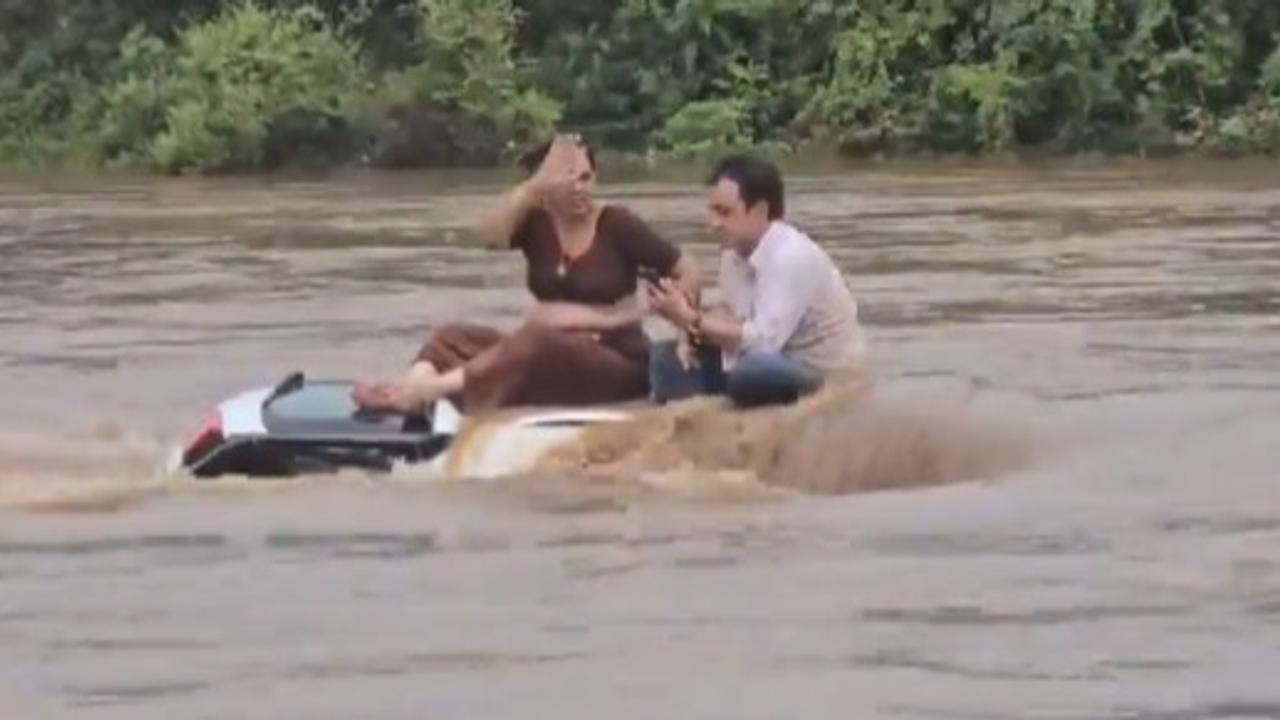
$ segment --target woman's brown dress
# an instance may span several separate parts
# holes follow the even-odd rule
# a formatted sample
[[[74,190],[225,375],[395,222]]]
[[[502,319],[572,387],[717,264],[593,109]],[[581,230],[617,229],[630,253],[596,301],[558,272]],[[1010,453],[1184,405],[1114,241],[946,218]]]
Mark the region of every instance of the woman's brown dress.
[[[441,374],[463,366],[465,383],[461,397],[455,398],[468,412],[522,405],[583,405],[634,400],[648,396],[648,341],[639,322],[601,335],[527,326],[508,334],[486,326],[458,323],[436,328],[416,358],[430,362]],[[552,221],[544,211],[534,210],[514,233],[510,245],[521,250],[527,259],[527,287],[538,300],[613,305],[636,292],[640,268],[667,276],[680,258],[680,251],[627,209],[610,205],[600,211],[593,241],[586,253],[571,261],[565,258]]]

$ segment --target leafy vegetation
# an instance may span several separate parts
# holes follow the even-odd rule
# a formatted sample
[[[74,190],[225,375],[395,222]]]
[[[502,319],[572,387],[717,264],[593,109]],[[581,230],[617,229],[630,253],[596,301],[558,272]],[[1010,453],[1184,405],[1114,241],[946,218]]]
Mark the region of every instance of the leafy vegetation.
[[[489,164],[562,124],[581,130],[608,147],[634,152],[697,154],[732,146],[794,147],[815,142],[850,154],[1076,152],[1273,154],[1280,150],[1280,3],[1269,0],[194,0],[46,0],[0,0],[0,163],[149,167],[168,172],[203,172],[358,162],[387,166]]]

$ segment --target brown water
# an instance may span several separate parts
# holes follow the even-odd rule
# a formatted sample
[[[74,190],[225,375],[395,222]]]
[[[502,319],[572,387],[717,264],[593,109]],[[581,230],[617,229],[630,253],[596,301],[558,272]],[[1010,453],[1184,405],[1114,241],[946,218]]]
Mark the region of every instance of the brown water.
[[[1280,449],[1280,171],[1269,165],[1128,164],[1021,169],[942,166],[796,177],[790,213],[842,262],[861,301],[881,380],[874,404],[801,410],[768,434],[717,416],[602,477],[543,476],[441,486],[409,473],[381,480],[350,476],[297,483],[194,485],[155,474],[164,450],[220,398],[294,370],[347,376],[389,372],[403,365],[430,324],[460,317],[509,324],[524,306],[519,259],[476,250],[462,229],[497,180],[489,176],[355,176],[327,181],[11,181],[0,184],[0,599],[0,704],[5,717],[210,718],[607,717],[1280,718],[1280,690],[1269,678],[1280,663]],[[700,187],[653,179],[607,187],[709,264],[714,249],[702,229]],[[695,466],[672,469],[675,452],[697,455]]]

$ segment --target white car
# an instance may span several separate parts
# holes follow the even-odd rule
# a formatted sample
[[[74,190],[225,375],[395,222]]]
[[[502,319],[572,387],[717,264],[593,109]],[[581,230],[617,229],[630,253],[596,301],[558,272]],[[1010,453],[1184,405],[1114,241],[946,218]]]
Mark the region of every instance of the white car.
[[[353,383],[342,380],[308,381],[302,373],[294,373],[277,385],[243,392],[220,403],[205,423],[170,459],[170,470],[184,470],[201,479],[236,474],[253,477],[283,477],[355,468],[387,473],[398,464],[428,464],[445,476],[491,477],[530,468],[545,451],[576,436],[585,427],[599,423],[622,422],[632,418],[625,410],[605,408],[535,408],[504,415],[504,419],[486,427],[481,441],[456,443],[465,419],[450,401],[436,402],[420,415],[369,412],[358,408],[350,398]]]

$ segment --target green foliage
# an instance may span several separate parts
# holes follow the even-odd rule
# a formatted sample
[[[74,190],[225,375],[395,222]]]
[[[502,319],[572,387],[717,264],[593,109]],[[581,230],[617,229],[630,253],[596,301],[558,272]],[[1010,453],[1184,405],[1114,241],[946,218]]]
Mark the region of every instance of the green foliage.
[[[747,136],[745,125],[746,114],[742,103],[725,99],[697,100],[687,103],[668,120],[655,137],[658,148],[690,154],[698,154],[742,144]]]
[[[692,102],[721,100],[743,106],[746,139],[759,140],[788,131],[786,127],[806,101],[827,62],[833,28],[843,13],[842,4],[799,0],[621,0],[613,12],[579,15],[586,20],[563,26],[543,37],[529,37],[527,53],[541,59],[536,72],[539,84],[565,103],[566,122],[591,132],[609,144],[640,148],[679,111]],[[568,6],[572,0],[555,3],[543,0],[539,8]]]
[[[558,125],[572,127],[613,148],[686,155],[732,146],[835,145],[850,153],[1158,152],[1193,150],[1231,154],[1280,152],[1280,3],[1273,0],[242,0],[47,0],[0,1],[0,162],[81,162],[91,165],[153,165],[173,172],[245,169],[300,162],[332,163],[363,156],[388,165],[495,163],[505,150],[543,137]]]
[[[1258,70],[1257,48],[1275,48],[1276,10],[1270,3],[1222,0],[1193,4],[1170,0],[1008,0],[979,3],[962,0],[921,0],[915,3],[883,1],[860,3],[853,21],[837,40],[833,73],[810,110],[849,150],[863,152],[891,149],[989,152],[1041,146],[1052,150],[1109,149],[1144,150],[1181,138],[1186,145],[1209,142],[1212,123],[1249,99]],[[1268,22],[1271,30],[1260,39],[1255,22]]]
[[[267,10],[249,1],[231,8],[212,22],[193,27],[182,35],[177,72],[172,92],[175,100],[167,112],[168,127],[154,139],[153,154],[156,165],[167,171],[243,169],[262,165],[267,141],[276,123],[285,116],[304,116],[319,123],[344,118],[361,85],[362,75],[357,47],[330,31],[317,11],[306,6],[291,10]]]
[[[150,162],[150,150],[153,139],[165,130],[167,110],[176,97],[175,77],[172,70],[176,54],[158,38],[139,27],[129,33],[121,44],[120,56],[109,71],[98,102],[83,106],[73,124],[78,127],[90,144],[88,151],[97,162],[106,165],[142,165]]]
[[[1280,152],[1280,49],[1276,49],[1262,65],[1258,82],[1259,92],[1238,108],[1224,118],[1209,118],[1199,124],[1198,133],[1194,140],[1214,153],[1227,155],[1262,154],[1274,155]]]
[[[464,122],[477,122],[492,128],[498,135],[518,141],[525,141],[548,134],[560,117],[560,105],[527,84],[515,58],[514,38],[517,27],[517,14],[510,0],[419,0],[419,43],[421,60],[414,66],[390,78],[387,92],[393,104],[427,106],[457,116]]]

